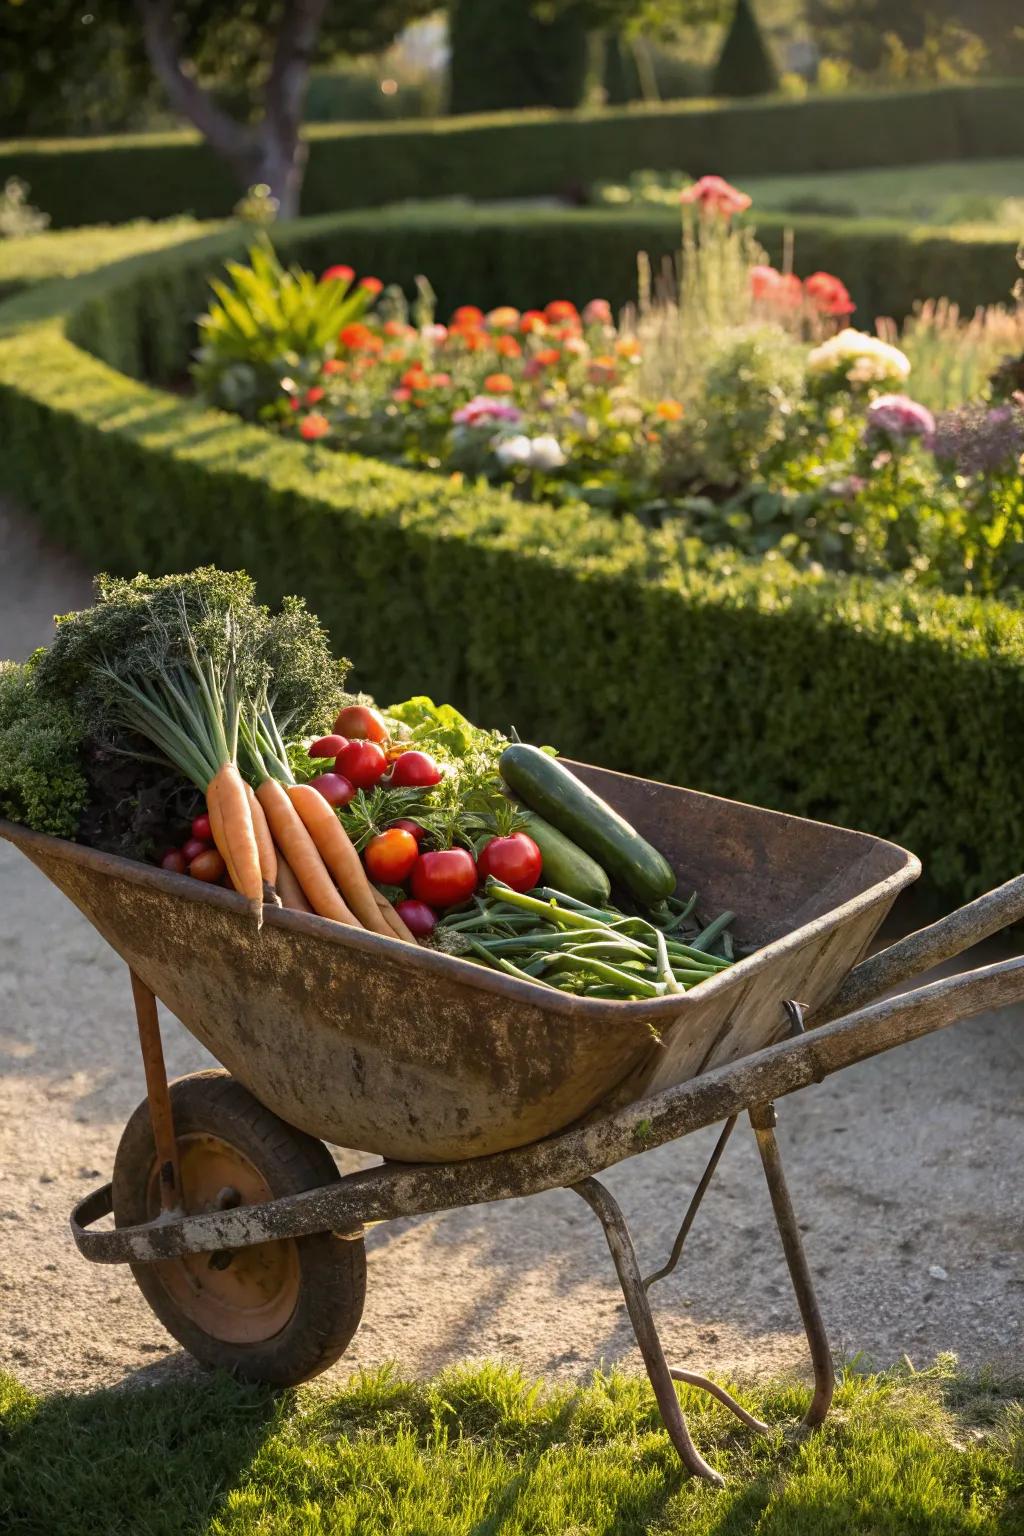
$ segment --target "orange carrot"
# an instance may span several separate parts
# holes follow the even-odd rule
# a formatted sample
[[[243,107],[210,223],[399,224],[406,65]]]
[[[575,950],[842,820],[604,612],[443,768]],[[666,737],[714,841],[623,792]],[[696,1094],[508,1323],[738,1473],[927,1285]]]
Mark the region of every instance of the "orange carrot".
[[[362,926],[338,893],[316,846],[305,827],[283,786],[275,780],[268,778],[258,788],[256,796],[264,811],[274,839],[314,912],[320,915],[357,928]]]
[[[375,887],[371,885],[371,892],[385,922],[389,924],[396,936],[406,942],[416,943],[415,937],[388,899]]]
[[[296,911],[311,912],[312,909],[301,888],[290,866],[279,850],[277,854],[278,868],[278,877],[276,887],[284,907]]]
[[[225,848],[219,850],[232,872],[232,878],[261,922],[263,902],[263,876],[261,872],[258,848],[244,782],[234,763],[223,763],[207,788],[207,801],[212,791],[219,809],[222,834]]]
[[[207,790],[207,813],[210,819],[214,843],[224,860],[231,886],[236,891],[241,889],[239,880],[224,831],[223,818],[220,807],[217,782],[215,778],[210,783]]]
[[[257,845],[261,872],[263,880],[273,887],[277,885],[278,861],[277,854],[264,811],[251,785],[246,782],[245,787]]]
[[[318,791],[309,785],[288,785],[287,794],[349,906],[365,928],[391,938],[397,937],[393,927],[386,922],[373,898],[370,886],[358,854],[332,808]]]

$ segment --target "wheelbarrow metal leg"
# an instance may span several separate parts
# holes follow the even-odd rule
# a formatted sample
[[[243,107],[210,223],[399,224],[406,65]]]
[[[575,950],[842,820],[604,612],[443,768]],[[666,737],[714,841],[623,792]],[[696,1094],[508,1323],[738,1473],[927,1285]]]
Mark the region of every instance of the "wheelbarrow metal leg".
[[[643,1282],[645,1290],[649,1290],[653,1284],[671,1274],[677,1266],[682,1254],[683,1248],[694,1221],[739,1117],[733,1114],[725,1122],[704,1171],[691,1199],[679,1228],[668,1259],[662,1267],[646,1276]]]
[[[768,1428],[748,1413],[725,1390],[701,1375],[669,1366],[654,1321],[630,1234],[620,1208],[610,1193],[597,1179],[589,1177],[571,1187],[590,1205],[601,1223],[622,1289],[627,1310],[655,1395],[663,1421],[684,1465],[691,1474],[702,1477],[718,1486],[724,1485],[724,1479],[701,1455],[692,1439],[674,1387],[674,1379],[683,1381],[709,1392],[752,1428],[762,1431]]]
[[[774,1130],[777,1118],[774,1103],[768,1103],[753,1107],[749,1111],[790,1276],[810,1350],[815,1384],[812,1400],[803,1420],[805,1427],[815,1427],[823,1421],[831,1403],[835,1380],[831,1350],[815,1292],[795,1213],[785,1179],[780,1152]]]
[[[180,1210],[182,1202],[180,1168],[155,995],[131,969],[131,982],[145,1076],[149,1109],[158,1163],[161,1209],[165,1211]]]

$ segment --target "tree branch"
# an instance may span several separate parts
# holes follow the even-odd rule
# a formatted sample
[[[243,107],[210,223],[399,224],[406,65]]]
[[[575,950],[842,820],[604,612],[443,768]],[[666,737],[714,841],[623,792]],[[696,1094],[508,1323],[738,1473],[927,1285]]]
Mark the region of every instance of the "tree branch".
[[[150,62],[174,109],[191,121],[218,153],[241,168],[253,155],[254,141],[251,131],[222,110],[208,93],[183,68],[175,29],[173,0],[134,0],[142,25],[143,39]]]
[[[296,141],[301,123],[310,70],[327,6],[329,0],[288,0],[277,38],[265,95],[265,115],[268,126],[280,139]]]

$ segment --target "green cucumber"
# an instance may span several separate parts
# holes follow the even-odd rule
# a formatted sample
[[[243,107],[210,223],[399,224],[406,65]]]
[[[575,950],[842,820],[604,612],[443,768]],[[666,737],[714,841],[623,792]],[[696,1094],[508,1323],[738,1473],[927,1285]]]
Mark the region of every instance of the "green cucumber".
[[[625,820],[556,759],[533,746],[517,742],[506,749],[500,760],[500,773],[511,790],[532,809],[593,858],[619,883],[627,888],[638,901],[647,905],[656,905],[674,892],[677,880],[668,862]],[[558,881],[546,873],[547,883],[558,887]],[[577,892],[563,886],[571,896]]]
[[[605,870],[587,853],[549,822],[530,809],[524,813],[524,830],[539,847],[543,860],[543,878],[545,883],[580,901],[596,907],[606,906],[610,898],[610,880]]]

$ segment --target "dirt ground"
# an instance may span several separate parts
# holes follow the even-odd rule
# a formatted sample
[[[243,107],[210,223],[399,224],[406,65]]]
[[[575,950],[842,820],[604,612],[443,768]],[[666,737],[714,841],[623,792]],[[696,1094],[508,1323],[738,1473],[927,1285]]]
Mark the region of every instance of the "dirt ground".
[[[1024,1297],[1024,1036],[1021,1012],[979,1018],[856,1068],[780,1104],[780,1141],[834,1348],[883,1365],[907,1353],[917,1366],[950,1349],[969,1367],[990,1363],[1007,1376],[1024,1368],[1021,1316]],[[66,1219],[73,1202],[108,1178],[119,1133],[144,1092],[125,969],[85,920],[7,844],[0,844],[0,1364],[38,1391],[151,1381],[196,1369],[150,1314],[126,1269],[90,1265],[76,1255]],[[405,1373],[427,1373],[465,1358],[502,1357],[549,1376],[585,1377],[597,1362],[639,1364],[600,1230],[586,1206],[568,1191],[375,1228],[368,1235],[369,1284],[365,1318],[349,1353],[326,1379],[393,1359]],[[803,1369],[805,1350],[751,1136],[737,1131],[695,1227],[683,1267],[652,1293],[670,1357],[680,1364],[737,1373]],[[75,563],[41,544],[22,519],[0,512],[0,656],[22,657],[49,637],[51,616],[88,598],[88,580]],[[710,1131],[616,1167],[607,1180],[630,1220],[646,1268],[662,1260],[715,1135]],[[167,1064],[174,1075],[210,1065],[210,1058],[176,1022],[165,1015]]]

